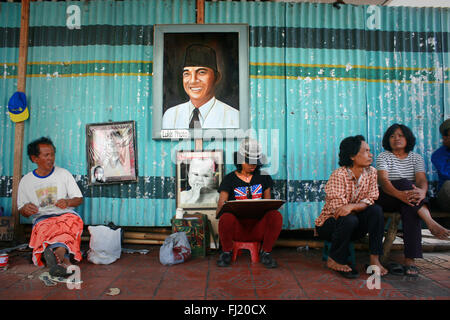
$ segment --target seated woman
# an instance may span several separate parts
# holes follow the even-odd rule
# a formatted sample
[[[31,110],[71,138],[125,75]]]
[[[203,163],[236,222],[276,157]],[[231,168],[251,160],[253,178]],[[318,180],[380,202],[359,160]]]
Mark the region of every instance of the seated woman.
[[[281,231],[282,225],[282,215],[276,210],[267,211],[261,219],[239,219],[233,214],[228,212],[220,213],[225,201],[232,200],[255,199],[270,199],[273,180],[269,175],[261,174],[260,170],[263,156],[260,145],[254,139],[244,139],[240,146],[239,151],[234,153],[234,161],[236,170],[226,175],[221,183],[219,187],[219,197],[216,217],[219,218],[219,237],[222,248],[222,252],[217,263],[219,267],[226,267],[230,265],[231,261],[231,253],[233,246],[233,241],[253,242],[256,241],[262,242],[262,251],[260,254],[260,261],[266,268],[273,268],[277,267],[276,261],[272,258],[271,253],[273,246]]]
[[[377,183],[377,174],[376,169],[370,166],[373,159],[370,149],[363,136],[359,135],[345,138],[340,144],[339,161],[340,168],[336,169],[331,175],[325,187],[326,197],[324,206],[320,215],[315,221],[317,235],[321,238],[331,242],[331,246],[327,263],[327,267],[338,272],[344,277],[353,278],[358,276],[358,272],[350,267],[347,263],[349,255],[349,243],[363,237],[369,232],[370,265],[375,265],[379,267],[381,276],[387,274],[387,270],[380,264],[379,257],[382,253],[382,242],[384,231],[384,217],[380,206],[373,204],[379,194]]]
[[[441,239],[446,239],[450,232],[434,221],[427,206],[428,201],[426,197],[428,186],[425,170],[424,160],[419,154],[412,152],[416,140],[411,130],[403,124],[394,124],[384,133],[382,145],[386,151],[381,153],[377,158],[378,181],[380,186],[380,196],[377,202],[386,211],[400,211],[404,237],[405,273],[410,276],[418,276],[418,270],[413,259],[422,257],[421,232],[422,226],[421,221],[423,220],[433,235]]]

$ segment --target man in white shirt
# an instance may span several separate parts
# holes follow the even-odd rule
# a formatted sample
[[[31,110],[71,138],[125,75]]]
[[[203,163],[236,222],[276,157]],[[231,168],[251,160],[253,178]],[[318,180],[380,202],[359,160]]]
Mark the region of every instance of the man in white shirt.
[[[212,48],[203,45],[193,44],[186,49],[182,78],[184,90],[191,99],[187,102],[183,103],[170,108],[164,113],[162,129],[177,129],[200,128],[208,129],[219,128],[239,128],[239,111],[215,98],[215,90],[221,76],[217,69],[216,54]]]
[[[73,209],[83,203],[83,197],[79,188],[71,173],[65,169],[55,166],[55,147],[50,139],[43,137],[32,142],[28,146],[28,155],[31,161],[37,165],[37,169],[25,175],[19,183],[17,203],[20,215],[33,218],[33,226],[29,245],[33,250],[32,258],[35,265],[42,266],[41,256],[43,255],[52,276],[68,276],[67,268],[71,265],[70,258],[72,254],[76,261],[81,261],[80,243],[83,230],[83,222],[80,216]]]

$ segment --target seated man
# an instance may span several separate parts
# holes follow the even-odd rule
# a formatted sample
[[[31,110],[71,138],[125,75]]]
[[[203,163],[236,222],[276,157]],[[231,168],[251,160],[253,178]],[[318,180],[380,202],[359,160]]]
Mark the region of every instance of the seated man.
[[[73,208],[79,206],[83,201],[82,194],[70,172],[65,169],[54,166],[55,156],[55,147],[50,139],[43,137],[32,142],[28,146],[28,155],[31,161],[37,165],[37,169],[25,175],[20,181],[18,191],[18,207],[20,215],[33,218],[33,226],[29,245],[33,250],[33,263],[38,266],[42,266],[41,257],[43,253],[47,265],[50,269],[50,275],[59,277],[69,275],[67,269],[70,264],[70,254],[76,261],[81,261],[80,245],[83,228],[83,221]]]
[[[450,212],[450,118],[441,124],[439,129],[443,139],[443,145],[432,154],[431,160],[436,169],[438,173],[439,179],[438,191],[437,196],[437,204],[439,205],[440,209],[445,211]]]

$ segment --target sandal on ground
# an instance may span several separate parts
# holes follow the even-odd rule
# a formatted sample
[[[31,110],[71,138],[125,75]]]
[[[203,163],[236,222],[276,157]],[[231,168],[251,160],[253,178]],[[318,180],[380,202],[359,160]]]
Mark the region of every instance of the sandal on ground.
[[[359,277],[359,272],[355,269],[353,267],[351,271],[340,271],[332,269],[332,270],[336,272],[345,278],[350,279],[355,279]]]
[[[49,273],[51,276],[58,277],[67,277],[73,274],[73,271],[72,273],[68,273],[67,270],[67,265],[63,263],[60,263],[55,265],[50,268]]]
[[[400,276],[406,275],[405,274],[405,269],[403,265],[396,263],[390,263],[387,267],[389,273],[393,275]]]
[[[43,254],[46,264],[47,267],[51,268],[57,265],[58,263],[58,259],[51,248],[47,247],[44,251]]]
[[[419,270],[417,266],[413,265],[408,265],[404,267],[405,273],[406,276],[413,277],[418,277],[419,273]]]

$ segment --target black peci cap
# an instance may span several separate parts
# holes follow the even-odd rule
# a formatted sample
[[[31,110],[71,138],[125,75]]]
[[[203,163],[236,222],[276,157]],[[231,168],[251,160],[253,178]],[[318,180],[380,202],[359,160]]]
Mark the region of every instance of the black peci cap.
[[[199,44],[194,44],[187,47],[183,67],[194,67],[198,66],[207,67],[212,69],[216,72],[218,71],[217,68],[216,55],[215,50],[207,46]]]

